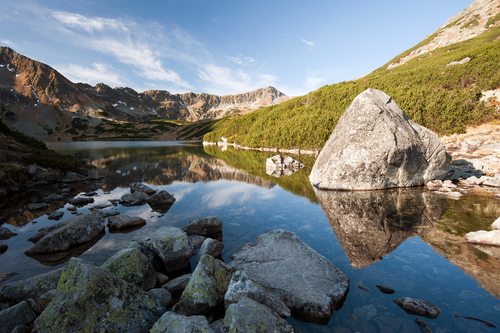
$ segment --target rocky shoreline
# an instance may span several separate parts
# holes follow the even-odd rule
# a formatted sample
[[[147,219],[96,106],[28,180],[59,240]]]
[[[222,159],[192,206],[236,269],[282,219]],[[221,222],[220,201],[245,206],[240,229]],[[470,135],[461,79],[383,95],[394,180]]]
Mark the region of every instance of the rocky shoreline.
[[[349,290],[349,277],[292,233],[284,230],[273,230],[258,236],[255,243],[245,245],[233,254],[230,262],[226,263],[221,256],[223,247],[223,222],[215,217],[206,217],[191,221],[182,228],[167,226],[133,239],[128,245],[97,266],[78,258],[71,258],[64,267],[32,278],[0,286],[0,320],[3,324],[1,332],[155,332],[296,332],[286,319],[292,317],[302,321],[325,324],[340,310]],[[435,318],[440,315],[440,308],[426,301],[400,295],[393,299],[395,305],[413,315]],[[104,213],[95,210],[66,224],[75,224],[84,219],[104,228]],[[44,235],[37,243],[45,239],[70,239],[52,231]],[[377,285],[383,294],[391,295],[397,292],[388,286]],[[135,193],[150,189],[142,184],[134,184]],[[427,325],[421,318],[416,325]],[[77,234],[81,231],[65,228]]]

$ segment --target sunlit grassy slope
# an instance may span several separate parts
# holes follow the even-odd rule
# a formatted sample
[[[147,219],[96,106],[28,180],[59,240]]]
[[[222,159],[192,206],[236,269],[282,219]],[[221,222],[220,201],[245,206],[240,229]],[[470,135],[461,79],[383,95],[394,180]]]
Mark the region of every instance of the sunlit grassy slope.
[[[500,26],[472,39],[430,52],[411,60],[405,64],[390,70],[385,65],[361,79],[325,86],[304,96],[298,97],[277,105],[264,108],[243,116],[224,119],[213,125],[213,130],[203,136],[206,141],[218,141],[221,136],[227,137],[230,142],[256,147],[304,148],[321,148],[330,135],[342,113],[359,93],[368,88],[377,88],[386,92],[417,122],[441,134],[447,134],[464,131],[465,126],[477,124],[494,119],[499,119],[499,113],[495,109],[480,102],[481,91],[500,88]],[[466,57],[472,57],[471,61],[463,65],[445,66],[450,62],[460,60]],[[395,58],[396,59],[406,54],[409,50]]]

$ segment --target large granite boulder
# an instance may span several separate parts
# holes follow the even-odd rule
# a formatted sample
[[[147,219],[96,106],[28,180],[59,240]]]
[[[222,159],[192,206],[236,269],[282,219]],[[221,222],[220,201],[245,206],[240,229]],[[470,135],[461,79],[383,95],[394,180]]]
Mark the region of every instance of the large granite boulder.
[[[231,277],[231,272],[225,264],[209,255],[203,255],[200,260],[181,296],[178,306],[178,312],[190,315],[197,314],[208,314],[218,308],[224,302],[224,295],[228,287]]]
[[[47,292],[56,288],[61,275],[62,268],[39,275],[24,280],[18,281],[0,286],[0,303],[15,304],[24,300],[31,298],[35,300]]]
[[[430,130],[413,122],[388,95],[381,91],[373,89],[367,89],[355,98],[339,120],[332,134],[321,151],[310,174],[310,180],[313,185],[321,189],[363,190],[380,189],[423,185],[428,181],[434,179],[442,179],[447,174],[451,160],[436,134]]]
[[[303,320],[324,323],[330,319],[335,308],[340,305],[345,298],[349,287],[349,278],[326,259],[302,241],[293,233],[282,230],[273,230],[258,237],[255,245],[249,245],[233,255],[232,267],[245,272],[246,276],[265,288],[273,291],[291,310],[293,315]]]
[[[270,332],[277,333],[291,333],[295,331],[287,322],[270,309],[263,305],[247,297],[242,297],[240,301],[232,304],[227,308],[224,320],[224,332],[231,333],[266,333]]]
[[[163,314],[161,318],[156,322],[149,332],[152,333],[213,333],[213,331],[210,327],[207,320],[204,316],[187,316],[175,313],[170,311]]]
[[[139,288],[120,279],[105,269],[99,268],[80,259],[72,258],[64,269],[57,287],[57,293],[50,303],[35,321],[34,330],[39,333],[48,332],[54,333],[63,332],[146,332],[156,321],[161,315],[165,309],[159,308],[155,299]]]
[[[128,247],[119,251],[105,261],[101,267],[107,269],[116,276],[145,290],[148,290],[154,287],[156,282],[156,273],[149,256],[144,251],[149,251],[137,243],[133,243]]]
[[[54,253],[65,251],[77,246],[91,241],[102,233],[105,229],[104,222],[104,217],[98,212],[94,212],[80,216],[58,228],[48,233],[36,242],[33,247],[24,252],[28,255]]]
[[[149,234],[141,237],[137,239],[139,243],[153,252],[161,259],[167,272],[177,271],[186,267],[192,254],[192,248],[187,235],[184,231],[179,228],[170,226],[166,226],[155,230]]]

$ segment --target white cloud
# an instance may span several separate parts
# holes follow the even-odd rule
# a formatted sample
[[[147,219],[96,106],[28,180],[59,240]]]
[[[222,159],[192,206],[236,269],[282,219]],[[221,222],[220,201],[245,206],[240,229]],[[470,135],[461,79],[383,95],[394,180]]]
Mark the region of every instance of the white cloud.
[[[177,72],[164,66],[161,57],[161,53],[156,45],[166,44],[166,41],[160,40],[163,36],[156,25],[149,27],[156,31],[144,31],[135,22],[99,17],[88,17],[74,13],[56,11],[51,13],[62,27],[61,32],[70,36],[71,40],[78,45],[111,55],[123,64],[130,65],[138,75],[148,80],[152,80],[168,82],[185,89],[191,88],[190,84],[181,78]],[[187,43],[192,44],[194,40],[189,39],[189,35],[184,33],[179,29],[174,29],[173,36],[177,39],[182,39]]]
[[[75,64],[69,64],[58,66],[58,70],[69,79],[74,82],[81,82],[88,83],[94,85],[102,82],[114,87],[119,86],[124,86],[124,82],[119,74],[114,71],[105,64],[101,63],[94,63],[89,66],[83,66]]]
[[[135,43],[131,41],[122,41],[111,39],[101,39],[99,40],[91,41],[89,45],[96,50],[108,53],[113,55],[122,63],[133,66],[140,75],[147,79],[151,80],[168,81],[184,88],[190,88],[190,85],[180,77],[178,73],[163,66],[159,57],[159,52],[152,50],[148,44]]]
[[[253,57],[246,56],[242,54],[238,54],[235,56],[228,56],[228,59],[232,62],[240,66],[249,66],[253,65],[256,61]]]
[[[206,92],[218,94],[236,93],[240,93],[271,85],[275,85],[277,81],[277,77],[274,75],[266,73],[255,73],[252,71],[247,71],[240,68],[236,69],[232,69],[228,67],[211,64],[205,64],[199,71],[199,78],[208,84],[206,87]]]
[[[309,47],[313,47],[317,44],[313,41],[302,38],[301,41],[306,45]]]
[[[88,32],[97,31],[101,31],[110,29],[113,30],[117,30],[128,31],[127,25],[120,20],[100,17],[88,17],[75,13],[66,12],[60,11],[56,11],[52,14],[55,19],[68,26],[73,27],[80,28]]]

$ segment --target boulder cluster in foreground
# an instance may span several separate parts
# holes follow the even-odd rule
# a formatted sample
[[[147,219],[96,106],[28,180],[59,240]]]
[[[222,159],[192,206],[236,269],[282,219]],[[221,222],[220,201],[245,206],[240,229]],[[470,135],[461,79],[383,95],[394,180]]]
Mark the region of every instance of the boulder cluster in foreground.
[[[0,287],[0,316],[3,326],[0,331],[73,332],[294,332],[285,319],[291,316],[307,321],[326,323],[345,298],[349,287],[348,277],[291,232],[275,230],[259,236],[256,243],[247,245],[234,255],[231,263],[225,263],[221,257],[223,248],[222,222],[213,216],[192,221],[183,228],[165,226],[139,237],[98,266],[74,257],[61,269]],[[89,235],[98,232],[103,225],[101,212],[92,212],[76,219],[76,224],[66,224],[50,237],[42,236],[32,249],[33,253],[47,244],[62,247],[55,239],[67,238],[72,230],[82,234],[81,226],[87,225]],[[198,262],[191,274],[190,266],[192,262]]]

